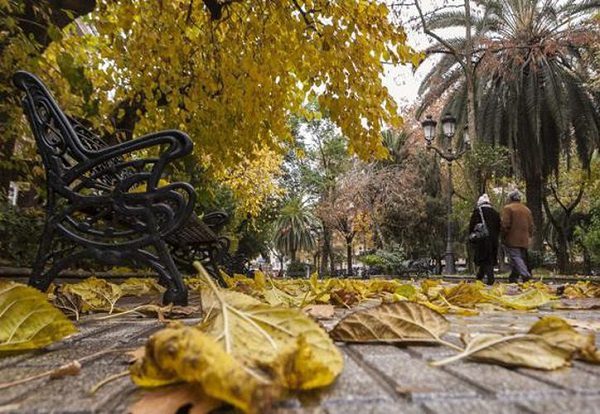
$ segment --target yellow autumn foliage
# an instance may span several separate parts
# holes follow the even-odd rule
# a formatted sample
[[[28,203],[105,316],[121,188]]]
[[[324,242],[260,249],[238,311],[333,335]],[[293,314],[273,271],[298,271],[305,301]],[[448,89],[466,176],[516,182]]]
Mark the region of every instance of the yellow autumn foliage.
[[[186,131],[196,144],[194,154],[208,178],[223,183],[231,189],[245,211],[256,214],[260,209],[265,197],[275,191],[274,179],[279,171],[285,143],[292,138],[288,118],[292,114],[303,115],[305,101],[316,101],[349,139],[349,150],[364,159],[386,156],[380,133],[385,126],[399,127],[402,122],[397,106],[382,80],[385,64],[418,64],[422,57],[408,46],[405,32],[392,18],[386,3],[367,0],[345,1],[312,0],[304,1],[248,0],[225,2],[220,18],[213,17],[203,2],[176,0],[155,2],[99,0],[95,9],[85,20],[93,30],[82,34],[75,24],[65,28],[39,59],[32,60],[31,47],[16,46],[5,51],[0,67],[8,73],[17,66],[34,71],[48,82],[60,101],[72,114],[85,117],[109,132],[116,132],[111,122],[130,115],[136,117],[134,136],[162,129],[176,128]],[[10,110],[20,120],[20,108]]]

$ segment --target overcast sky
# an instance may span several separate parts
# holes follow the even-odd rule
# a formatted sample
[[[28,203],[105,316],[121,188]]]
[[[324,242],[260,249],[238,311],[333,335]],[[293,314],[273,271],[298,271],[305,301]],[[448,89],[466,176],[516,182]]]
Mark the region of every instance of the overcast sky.
[[[387,66],[384,79],[384,83],[398,104],[401,109],[408,106],[416,101],[418,97],[418,90],[421,80],[435,61],[435,58],[428,59],[414,74],[411,65],[397,67]],[[404,22],[411,22],[411,24],[405,24],[404,27],[407,32],[409,44],[419,50],[424,49],[431,41],[418,26],[417,21],[418,13],[414,5],[409,5],[401,7],[401,20]],[[426,14],[443,6],[453,7],[464,3],[463,0],[420,0],[420,4],[423,11]],[[410,0],[401,1],[397,0],[385,0],[389,4],[397,4],[402,2],[407,4],[413,2]],[[450,34],[456,30],[450,30]],[[439,34],[448,34],[441,32]]]

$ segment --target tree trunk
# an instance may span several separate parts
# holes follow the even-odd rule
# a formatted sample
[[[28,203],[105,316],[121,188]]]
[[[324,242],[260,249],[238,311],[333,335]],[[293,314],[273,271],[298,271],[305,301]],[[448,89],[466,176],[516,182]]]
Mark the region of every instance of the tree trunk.
[[[543,229],[544,223],[542,193],[543,184],[541,174],[536,174],[531,176],[525,177],[526,181],[526,187],[527,205],[532,212],[534,225],[535,226],[533,238],[532,249],[539,252],[543,252]]]
[[[330,261],[329,267],[330,265],[330,272],[329,274],[333,276],[335,274],[336,268],[335,257],[333,249],[331,247],[329,259]]]
[[[346,239],[347,255],[347,273],[348,277],[353,275],[352,262],[353,256],[352,239]]]
[[[280,265],[279,273],[279,277],[282,277],[283,275],[284,260],[284,256],[282,255],[280,256],[278,256],[278,258]]]
[[[583,244],[582,248],[583,258],[584,274],[590,275],[592,271],[592,261],[590,253],[588,249]]]
[[[331,254],[331,229],[322,222],[323,232],[323,242],[321,248],[321,262],[319,271],[322,276],[328,274],[327,268]]]
[[[568,241],[565,228],[562,225],[561,228],[557,229],[556,230],[558,234],[556,247],[557,265],[558,269],[561,274],[565,274],[569,272],[570,268],[570,264],[568,248]]]
[[[291,263],[297,262],[296,261],[296,250],[294,249],[293,248],[290,252],[290,257]]]
[[[469,137],[472,142],[477,143],[476,115],[475,82],[475,73],[472,59],[473,51],[473,45],[471,31],[471,20],[470,0],[465,0],[465,38],[466,42],[465,49],[465,77],[467,89],[467,116]]]

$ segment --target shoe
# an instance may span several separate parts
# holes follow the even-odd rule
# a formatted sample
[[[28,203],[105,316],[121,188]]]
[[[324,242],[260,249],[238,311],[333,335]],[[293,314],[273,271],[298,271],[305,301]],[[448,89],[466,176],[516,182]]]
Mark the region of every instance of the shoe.
[[[524,284],[525,283],[531,280],[532,279],[531,276],[522,276],[522,280]]]
[[[520,277],[516,274],[512,273],[509,275],[508,282],[509,283],[517,283],[518,281],[518,277]]]
[[[488,277],[486,281],[486,284],[490,286],[491,286],[495,283],[495,279],[492,275],[492,277]]]

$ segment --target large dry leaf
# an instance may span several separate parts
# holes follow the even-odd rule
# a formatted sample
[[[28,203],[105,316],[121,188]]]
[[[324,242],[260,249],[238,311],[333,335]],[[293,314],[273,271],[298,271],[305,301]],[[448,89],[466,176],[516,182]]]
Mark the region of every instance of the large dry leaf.
[[[375,307],[355,312],[342,319],[329,334],[334,340],[348,342],[384,342],[388,343],[409,342],[439,342],[440,337],[448,331],[449,323],[441,314],[423,305],[412,302],[397,302],[383,304]]]
[[[65,293],[60,287],[56,287],[53,292],[49,293],[48,297],[54,305],[61,310],[68,316],[72,317],[76,320],[79,320],[82,310],[83,306],[83,302],[80,296],[70,293]]]
[[[84,312],[91,311],[105,311],[112,313],[115,305],[119,298],[123,297],[123,291],[119,286],[102,279],[92,277],[75,284],[67,284],[62,287],[62,292],[66,294],[75,295],[81,298],[83,305],[82,309]]]
[[[474,337],[468,344],[465,350],[461,353],[443,360],[433,362],[432,365],[439,366],[466,358],[508,366],[515,366],[546,370],[553,370],[568,365],[572,354],[564,349],[552,345],[539,335],[527,334],[521,334],[506,336],[495,334],[481,334]]]
[[[266,379],[259,378],[244,367],[242,363],[229,354],[210,336],[193,327],[185,327],[181,325],[175,325],[158,332],[152,336],[146,346],[144,358],[130,367],[133,381],[140,386],[153,387],[177,383],[184,381],[197,386],[199,392],[231,404],[246,412],[259,411],[280,394],[281,389]]]
[[[332,319],[335,313],[335,310],[333,306],[328,304],[313,304],[315,305],[310,305],[302,309],[304,312],[315,319],[319,320],[320,319]]]
[[[563,297],[570,299],[583,298],[600,298],[600,284],[587,281],[581,281],[574,284],[568,284],[564,286],[562,293]]]
[[[482,293],[487,299],[500,305],[506,308],[521,310],[525,310],[536,309],[550,302],[557,298],[544,290],[535,288],[531,288],[518,295],[508,295],[496,296],[492,294]]]
[[[343,369],[343,358],[325,331],[313,320],[298,309],[274,307],[259,303],[253,305],[246,295],[218,290],[214,299],[217,303],[215,309],[199,328],[216,338],[223,346],[226,352],[242,360],[245,365],[252,368],[260,368],[272,365],[278,359],[282,349],[285,349],[302,337],[300,344],[310,350],[306,352],[305,360],[295,367],[296,373],[283,379],[288,388],[305,390],[329,385]]]
[[[408,300],[412,300],[417,294],[417,290],[413,285],[407,284],[403,284],[396,288],[393,293],[398,301],[400,298],[404,298]]]
[[[144,392],[140,399],[130,406],[128,410],[130,414],[174,414],[184,410],[189,414],[207,414],[222,405],[221,401],[209,397],[203,394],[202,391],[190,384],[182,384],[158,390]]]
[[[48,302],[46,295],[33,288],[12,282],[0,281],[0,351],[13,351],[33,349],[43,347],[76,332],[76,329],[72,322],[67,319],[65,315]]]
[[[122,292],[122,296],[135,296],[139,297],[147,295],[162,294],[166,289],[160,285],[155,278],[129,278],[119,285]]]
[[[485,302],[486,298],[482,293],[484,286],[479,283],[470,283],[462,282],[456,285],[445,288],[439,294],[450,304],[459,307],[472,307],[479,303]]]
[[[558,317],[550,316],[541,319],[530,328],[529,333],[541,336],[548,342],[554,346],[563,349],[568,352],[574,357],[595,363],[600,363],[600,354],[596,348],[595,342],[595,334],[584,335],[578,332],[564,320]]]
[[[305,390],[329,385],[343,369],[343,360],[341,354],[323,329],[298,309],[272,307],[261,303],[246,295],[216,288],[208,275],[203,274],[213,293],[202,292],[207,316],[198,327],[173,327],[160,331],[153,336],[147,346],[143,359],[132,366],[132,377],[137,384],[144,386],[157,386],[183,381],[196,384],[209,396],[225,401],[247,412],[258,412],[280,396],[285,389],[296,389]],[[204,270],[198,265],[199,271]]]

